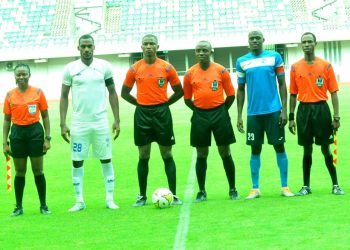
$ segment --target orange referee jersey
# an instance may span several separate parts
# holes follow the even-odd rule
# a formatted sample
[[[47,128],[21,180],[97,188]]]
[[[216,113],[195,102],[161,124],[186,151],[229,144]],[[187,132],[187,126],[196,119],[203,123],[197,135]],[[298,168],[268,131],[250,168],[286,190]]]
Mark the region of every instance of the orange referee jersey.
[[[189,69],[184,77],[184,99],[192,99],[192,95],[194,97],[193,101],[194,105],[198,108],[205,109],[211,109],[217,107],[225,102],[225,98],[224,93],[225,91],[226,96],[231,96],[235,95],[235,92],[229,73],[222,65],[212,62],[207,70],[202,70],[198,63],[194,65]]]
[[[11,115],[11,120],[13,124],[20,125],[29,125],[38,122],[40,119],[40,111],[44,111],[48,109],[48,105],[46,99],[42,90],[31,86],[29,86],[27,90],[23,94],[16,88],[8,92],[5,98],[4,106],[3,110],[4,114]]]
[[[165,61],[161,59],[157,58],[154,64],[149,65],[142,59],[135,63],[128,71],[125,79],[123,85],[132,88],[136,82],[137,89],[136,98],[138,104],[145,105],[154,105],[166,103],[168,101],[167,88],[169,82],[173,86],[177,85],[181,83],[178,76],[176,71],[172,65]]]
[[[339,90],[338,86],[333,69],[330,63],[320,58],[316,57],[313,64],[307,64],[304,58],[293,64],[290,72],[290,94],[294,94],[298,95],[298,100],[301,102],[312,103],[316,102],[325,101],[328,99],[327,90],[332,93]]]

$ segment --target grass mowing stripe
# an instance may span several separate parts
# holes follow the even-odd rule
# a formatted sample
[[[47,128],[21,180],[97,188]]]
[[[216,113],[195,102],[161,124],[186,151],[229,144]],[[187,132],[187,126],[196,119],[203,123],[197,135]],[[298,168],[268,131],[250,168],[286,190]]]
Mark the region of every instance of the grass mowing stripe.
[[[178,226],[176,235],[173,247],[173,249],[177,250],[180,249],[186,249],[186,242],[188,230],[190,219],[190,209],[192,202],[194,189],[193,185],[194,186],[196,178],[195,171],[195,167],[197,155],[196,156],[196,151],[194,148],[192,156],[191,164],[186,185],[183,200],[184,202],[181,208],[180,213]]]

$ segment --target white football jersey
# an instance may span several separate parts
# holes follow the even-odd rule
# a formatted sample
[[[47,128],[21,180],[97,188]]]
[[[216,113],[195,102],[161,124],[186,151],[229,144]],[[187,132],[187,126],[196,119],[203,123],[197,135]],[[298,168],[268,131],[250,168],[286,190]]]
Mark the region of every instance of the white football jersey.
[[[73,109],[72,122],[94,122],[103,120],[107,121],[107,115],[106,106],[107,104],[105,80],[113,77],[112,70],[112,66],[105,60],[94,58],[92,62],[89,66],[85,65],[80,59],[70,63],[65,66],[63,76],[63,84],[70,86],[72,93],[72,103]]]

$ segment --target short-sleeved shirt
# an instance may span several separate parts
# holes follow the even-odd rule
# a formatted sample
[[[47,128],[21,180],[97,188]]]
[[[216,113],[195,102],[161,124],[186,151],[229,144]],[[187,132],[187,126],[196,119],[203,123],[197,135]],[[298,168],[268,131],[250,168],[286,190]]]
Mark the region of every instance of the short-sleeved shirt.
[[[309,64],[303,59],[293,64],[290,73],[290,94],[298,95],[298,100],[301,102],[312,103],[316,102],[325,101],[328,99],[327,90],[332,93],[338,91],[338,86],[332,65],[328,62],[320,58],[316,57],[313,64]]]
[[[89,66],[85,65],[80,59],[70,63],[65,66],[63,76],[63,84],[71,87],[72,91],[72,105],[73,107],[72,122],[93,122],[107,119],[106,101],[106,85],[105,80],[109,79],[113,77],[111,65],[107,61],[95,58]]]
[[[247,94],[248,104],[247,115],[256,115],[267,114],[280,111],[282,107],[277,87],[276,78],[277,76],[281,76],[285,74],[281,55],[274,51],[263,50],[261,54],[255,55],[251,52],[237,59],[236,66],[238,81],[238,85],[247,84]]]
[[[11,120],[13,124],[20,125],[28,125],[33,124],[39,122],[40,118],[40,112],[48,109],[48,105],[43,91],[39,88],[29,86],[25,92],[21,93],[18,88],[16,88],[8,92],[5,98],[3,110],[4,114],[11,115]]]
[[[196,64],[190,68],[187,72],[184,77],[184,99],[192,99],[193,95],[193,102],[195,107],[203,109],[212,109],[221,105],[225,102],[225,98],[224,93],[225,91],[226,96],[233,96],[235,92],[230,76],[228,72],[222,65],[212,62],[211,61],[209,68],[205,70],[202,69],[199,64]]]
[[[157,58],[153,65],[148,65],[143,58],[131,66],[126,75],[123,85],[132,89],[136,81],[137,90],[136,97],[138,104],[143,105],[156,105],[166,103],[168,100],[167,89],[169,82],[171,86],[175,86],[181,84],[179,78],[175,69],[172,65],[165,61],[159,58]]]

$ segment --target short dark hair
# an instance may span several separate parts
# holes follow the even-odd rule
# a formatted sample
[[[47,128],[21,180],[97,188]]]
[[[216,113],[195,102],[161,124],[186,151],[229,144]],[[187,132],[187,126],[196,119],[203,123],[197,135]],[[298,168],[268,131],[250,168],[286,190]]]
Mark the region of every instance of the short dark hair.
[[[158,40],[157,36],[156,36],[152,34],[145,34],[147,35],[143,36],[142,41],[143,43],[144,38],[149,37],[151,37],[155,39],[157,44],[158,44]]]
[[[204,43],[208,45],[210,49],[210,52],[214,52],[214,48],[213,50],[211,43],[209,41],[205,40],[202,40],[198,42],[196,46],[200,44],[200,43]]]
[[[81,36],[78,41],[78,45],[80,45],[80,41],[83,39],[91,39],[93,42],[94,45],[94,40],[92,36],[89,34],[85,34]]]
[[[29,74],[31,74],[30,68],[28,64],[23,63],[19,63],[14,67],[14,71],[15,73],[16,69],[22,67],[27,68]]]
[[[307,35],[311,35],[313,37],[315,44],[317,40],[316,41],[316,36],[311,32],[305,32],[301,37],[302,40],[303,36]]]

